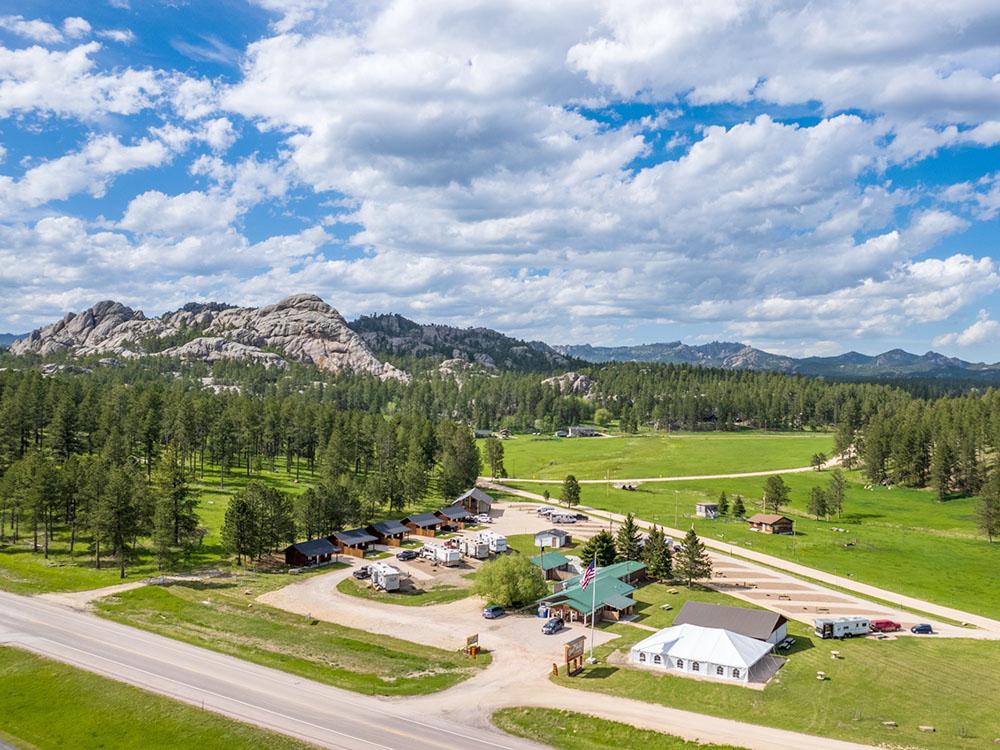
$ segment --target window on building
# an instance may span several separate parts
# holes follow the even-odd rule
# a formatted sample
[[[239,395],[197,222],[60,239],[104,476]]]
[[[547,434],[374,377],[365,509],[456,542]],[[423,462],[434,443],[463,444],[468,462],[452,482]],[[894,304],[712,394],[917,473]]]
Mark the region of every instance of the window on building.
[[[684,669],[684,665],[683,660],[677,659],[675,663],[676,668],[680,669]]]
[[[661,664],[662,660],[660,655],[656,654],[653,659],[655,664]]]
[[[645,652],[640,652],[639,655],[639,662],[645,662],[646,660],[646,656]]]
[[[716,669],[716,674],[719,676],[724,676],[724,668],[721,666],[717,666]]]
[[[700,663],[695,661],[694,661],[691,667],[692,671],[696,671],[694,672],[700,671]]]
[[[733,678],[739,679],[741,675],[740,670],[736,668],[732,669],[732,674]]]

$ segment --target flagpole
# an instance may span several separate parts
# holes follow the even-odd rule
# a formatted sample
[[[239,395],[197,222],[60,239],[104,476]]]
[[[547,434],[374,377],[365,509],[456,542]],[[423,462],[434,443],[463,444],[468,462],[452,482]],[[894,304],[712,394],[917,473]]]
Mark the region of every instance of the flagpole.
[[[591,627],[591,634],[590,655],[589,662],[592,663],[596,662],[594,655],[594,637],[595,621],[596,599],[596,580],[597,576],[596,555],[596,551],[595,549],[594,562],[594,580],[590,582],[593,587],[592,594]]]

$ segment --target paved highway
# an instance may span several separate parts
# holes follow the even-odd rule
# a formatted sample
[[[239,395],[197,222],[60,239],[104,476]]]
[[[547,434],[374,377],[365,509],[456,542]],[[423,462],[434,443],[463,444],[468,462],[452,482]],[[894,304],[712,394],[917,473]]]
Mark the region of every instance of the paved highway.
[[[352,693],[116,623],[34,597],[26,597],[0,592],[0,642],[9,642],[39,654],[201,707],[326,747],[365,750],[517,750],[541,747],[493,730],[440,718],[438,714],[423,717],[415,710],[406,711],[402,704]]]

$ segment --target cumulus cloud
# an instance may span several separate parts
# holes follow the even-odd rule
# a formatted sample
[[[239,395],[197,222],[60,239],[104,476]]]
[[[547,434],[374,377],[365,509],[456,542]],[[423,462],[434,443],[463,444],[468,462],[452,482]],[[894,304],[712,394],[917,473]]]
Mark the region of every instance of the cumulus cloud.
[[[980,310],[977,317],[976,321],[962,331],[946,334],[936,337],[933,341],[933,346],[944,347],[967,347],[1000,341],[1000,322],[993,320],[987,310]]]
[[[56,43],[62,41],[63,36],[59,29],[50,23],[36,19],[27,19],[19,15],[0,16],[0,27],[12,33],[33,41],[45,43]]]

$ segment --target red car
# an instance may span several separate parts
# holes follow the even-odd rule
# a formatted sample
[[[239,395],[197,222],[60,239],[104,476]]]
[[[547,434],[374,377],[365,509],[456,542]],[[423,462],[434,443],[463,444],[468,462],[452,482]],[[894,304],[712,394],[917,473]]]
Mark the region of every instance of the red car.
[[[889,620],[882,619],[884,620],[872,620],[870,624],[872,632],[879,632],[883,633],[900,631],[902,628],[899,623]]]

